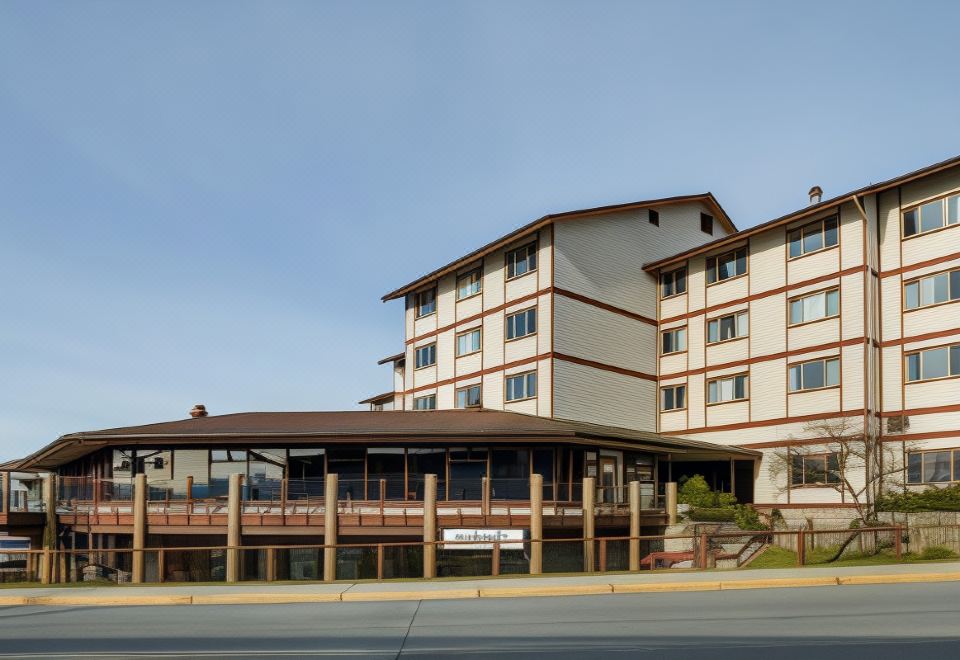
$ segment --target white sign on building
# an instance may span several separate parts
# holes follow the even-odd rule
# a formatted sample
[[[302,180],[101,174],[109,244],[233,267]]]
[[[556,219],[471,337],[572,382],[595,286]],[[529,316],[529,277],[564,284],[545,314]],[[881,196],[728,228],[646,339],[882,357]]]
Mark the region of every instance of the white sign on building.
[[[526,530],[518,529],[443,529],[441,540],[445,542],[457,541],[456,542],[443,545],[441,549],[452,550],[493,550],[493,543],[499,541],[501,550],[523,550],[523,540],[528,536]]]

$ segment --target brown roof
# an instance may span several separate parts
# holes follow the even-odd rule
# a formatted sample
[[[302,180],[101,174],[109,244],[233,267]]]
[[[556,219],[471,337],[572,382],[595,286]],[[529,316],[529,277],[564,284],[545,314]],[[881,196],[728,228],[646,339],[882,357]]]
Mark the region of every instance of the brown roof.
[[[376,395],[368,398],[358,402],[360,404],[375,403],[384,401],[393,400],[395,396],[395,392],[391,391]]]
[[[646,270],[651,271],[728,244],[734,243],[771,228],[792,222],[828,209],[852,198],[883,191],[938,172],[960,165],[960,155],[879,183],[866,186],[843,194],[752,227],[732,234],[660,260],[648,263],[642,267]]]
[[[590,216],[636,208],[668,205],[686,202],[701,201],[711,208],[720,223],[730,232],[736,232],[736,228],[732,221],[711,192],[698,194],[638,201],[551,214],[546,215],[503,236],[466,255],[447,264],[383,296],[381,300],[386,301],[400,297],[480,257],[509,243],[548,225],[556,220]]]
[[[377,364],[381,365],[392,362],[396,362],[405,358],[405,353],[402,352],[397,354],[386,357],[378,361]]]
[[[17,469],[54,468],[108,445],[133,444],[189,444],[201,440],[221,444],[256,441],[261,443],[364,440],[371,441],[507,441],[549,439],[571,442],[593,441],[612,446],[673,453],[700,452],[755,456],[760,454],[751,450],[659,435],[655,433],[485,409],[479,410],[406,411],[280,412],[255,412],[193,418],[161,423],[67,434],[18,463]]]

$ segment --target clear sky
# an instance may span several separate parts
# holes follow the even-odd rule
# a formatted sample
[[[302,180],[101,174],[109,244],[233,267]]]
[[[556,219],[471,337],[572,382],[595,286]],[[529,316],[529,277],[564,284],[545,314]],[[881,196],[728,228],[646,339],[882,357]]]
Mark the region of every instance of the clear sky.
[[[741,229],[799,208],[814,183],[829,197],[960,153],[957,27],[960,7],[956,2],[398,2],[47,2],[3,0],[0,14],[0,460],[21,456],[67,432],[182,418],[196,402],[216,413],[256,410],[352,409],[361,398],[390,389],[390,372],[375,361],[402,348],[401,303],[381,304],[380,295],[546,212],[712,190]]]

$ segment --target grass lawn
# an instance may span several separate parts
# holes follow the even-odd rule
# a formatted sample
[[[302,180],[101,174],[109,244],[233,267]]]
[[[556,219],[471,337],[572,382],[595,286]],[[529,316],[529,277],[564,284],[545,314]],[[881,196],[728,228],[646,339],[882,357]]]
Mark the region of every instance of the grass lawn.
[[[819,567],[834,566],[838,567],[855,566],[886,565],[901,563],[923,563],[943,561],[947,558],[923,559],[917,555],[910,553],[904,553],[901,560],[897,560],[892,550],[884,550],[876,554],[847,553],[843,558],[833,562],[828,562],[838,548],[819,548],[807,552],[806,567]],[[744,568],[753,569],[797,568],[797,556],[795,552],[777,546],[772,546]]]

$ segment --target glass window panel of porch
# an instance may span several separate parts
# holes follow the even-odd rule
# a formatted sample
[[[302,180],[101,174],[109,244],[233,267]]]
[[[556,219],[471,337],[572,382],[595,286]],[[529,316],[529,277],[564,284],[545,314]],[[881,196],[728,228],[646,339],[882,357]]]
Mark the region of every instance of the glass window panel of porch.
[[[250,449],[248,467],[248,478],[244,489],[246,497],[251,500],[262,501],[279,501],[281,497],[282,483],[286,465],[286,449],[282,448]]]
[[[209,497],[224,498],[228,495],[229,487],[229,478],[231,474],[238,474],[247,475],[247,450],[210,450],[210,462]]]
[[[943,200],[938,200],[925,204],[920,207],[920,231],[925,232],[940,228],[943,224]]]
[[[491,451],[490,468],[491,475],[490,484],[491,499],[504,500],[528,500],[530,491],[529,480],[530,456],[528,449],[497,449]]]
[[[289,452],[288,465],[287,471],[288,479],[287,500],[319,499],[324,497],[325,459],[325,450],[321,448],[291,448]]]
[[[418,501],[422,501],[424,497],[424,480],[426,474],[433,474],[437,476],[437,500],[446,500],[446,449],[440,448],[409,448],[408,455],[407,499]]]
[[[338,474],[338,495],[339,499],[362,500],[366,498],[364,475],[365,471],[365,450],[354,448],[337,448],[328,450],[327,459],[327,468],[328,474]]]
[[[536,449],[532,450],[533,465],[533,473],[542,475],[543,483],[543,501],[554,501],[554,478],[555,452],[553,448],[547,448],[545,449]]]
[[[405,456],[403,447],[389,447],[387,448],[369,448],[367,455],[367,495],[369,499],[376,500],[381,498],[389,500],[405,500]],[[381,480],[385,481],[385,491],[381,496]]]
[[[927,350],[922,352],[922,376],[923,380],[945,377],[949,375],[948,352],[948,348],[940,348]]]
[[[918,484],[923,482],[922,472],[923,460],[923,454],[919,453],[908,453],[907,482],[913,484]]]
[[[486,448],[461,448],[450,448],[448,498],[450,500],[474,500],[478,501],[482,499],[482,478],[487,475],[487,459],[488,453]]]

